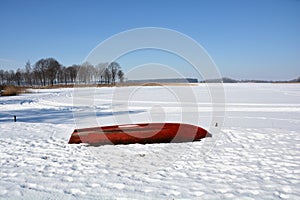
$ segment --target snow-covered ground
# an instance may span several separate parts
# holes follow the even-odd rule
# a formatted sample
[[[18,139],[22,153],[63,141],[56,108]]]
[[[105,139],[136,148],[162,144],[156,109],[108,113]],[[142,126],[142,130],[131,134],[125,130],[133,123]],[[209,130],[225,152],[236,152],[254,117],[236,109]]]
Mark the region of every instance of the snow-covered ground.
[[[68,145],[68,140],[75,127],[83,126],[78,122],[76,126],[72,112],[82,111],[76,118],[82,117],[85,126],[89,124],[91,114],[84,110],[93,110],[92,117],[96,117],[98,125],[107,125],[116,123],[116,116],[118,122],[125,122],[128,114],[133,122],[151,121],[158,111],[164,110],[164,117],[157,116],[156,120],[181,121],[182,110],[170,92],[172,90],[184,90],[189,88],[171,86],[168,90],[161,87],[127,88],[117,88],[119,93],[134,89],[135,93],[131,96],[128,107],[124,107],[124,102],[114,92],[116,88],[82,88],[74,90],[81,95],[95,93],[92,105],[73,106],[74,89],[31,90],[31,93],[13,97],[0,97],[0,199],[300,199],[300,84],[225,84],[226,100],[226,111],[225,122],[218,140],[211,152],[204,157],[200,154],[203,144],[213,138],[206,138],[202,141],[190,143],[170,144],[127,145],[91,147],[84,144],[76,145]],[[211,118],[210,96],[204,85],[192,86],[197,97],[200,120],[198,124],[208,130]],[[192,105],[186,112],[196,113]],[[17,115],[17,123],[13,122],[13,115]]]

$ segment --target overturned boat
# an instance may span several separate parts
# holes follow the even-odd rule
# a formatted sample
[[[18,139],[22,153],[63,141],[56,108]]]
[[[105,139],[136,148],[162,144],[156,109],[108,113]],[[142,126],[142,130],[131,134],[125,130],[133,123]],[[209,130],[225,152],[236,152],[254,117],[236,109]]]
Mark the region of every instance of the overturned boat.
[[[69,144],[88,143],[87,144],[98,146],[96,145],[115,144],[132,144],[137,143],[141,144],[160,143],[169,143],[190,142],[202,139],[203,138],[211,136],[206,130],[200,127],[188,124],[178,123],[146,123],[142,124],[129,124],[109,126],[79,129],[75,129],[70,138]]]

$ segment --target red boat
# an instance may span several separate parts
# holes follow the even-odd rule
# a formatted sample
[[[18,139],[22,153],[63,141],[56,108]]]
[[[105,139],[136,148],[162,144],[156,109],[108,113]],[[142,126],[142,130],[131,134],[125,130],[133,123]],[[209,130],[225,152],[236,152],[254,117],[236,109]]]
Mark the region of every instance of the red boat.
[[[75,129],[70,138],[69,143],[70,144],[87,143],[91,145],[120,144],[131,144],[138,143],[142,144],[153,143],[168,143],[173,142],[177,143],[182,142],[190,142],[202,139],[203,138],[212,136],[204,129],[193,125],[178,123],[149,123],[147,124],[134,124],[120,125],[100,127],[79,129]]]

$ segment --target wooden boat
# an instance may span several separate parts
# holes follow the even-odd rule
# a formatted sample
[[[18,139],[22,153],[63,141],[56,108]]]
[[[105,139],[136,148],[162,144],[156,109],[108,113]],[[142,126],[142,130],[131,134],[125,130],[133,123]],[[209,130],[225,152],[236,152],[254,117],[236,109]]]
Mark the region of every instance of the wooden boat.
[[[69,143],[70,144],[87,143],[91,145],[120,144],[132,144],[137,143],[144,144],[155,143],[186,142],[190,142],[201,139],[205,137],[209,137],[210,135],[205,129],[192,125],[188,124],[176,123],[147,123],[143,124],[130,124],[110,126],[99,127],[79,129],[75,129],[70,138]]]

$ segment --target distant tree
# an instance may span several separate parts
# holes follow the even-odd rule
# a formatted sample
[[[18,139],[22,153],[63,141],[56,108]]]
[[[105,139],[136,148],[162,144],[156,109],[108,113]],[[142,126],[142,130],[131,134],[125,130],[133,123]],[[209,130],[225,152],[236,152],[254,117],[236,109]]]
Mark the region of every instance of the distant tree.
[[[77,80],[78,78],[79,82],[82,82],[86,84],[89,83],[96,82],[97,78],[96,80],[96,70],[94,66],[88,62],[86,62],[82,64],[78,70],[77,76]]]
[[[96,65],[96,77],[99,78],[99,82],[102,83],[103,83],[103,81],[105,70],[107,67],[108,63],[98,63],[100,64]]]
[[[56,82],[68,84],[69,83],[74,83],[77,81],[80,83],[98,83],[115,84],[118,78],[120,82],[124,82],[124,74],[121,69],[120,65],[116,62],[106,63],[101,63],[95,66],[87,62],[86,62],[81,65],[74,65],[67,67],[63,67],[56,59],[52,58],[42,58],[37,61],[34,65],[31,65],[30,61],[27,61],[23,69],[19,69],[15,72],[14,70],[0,70],[0,84],[14,84],[19,85],[23,84],[28,85],[40,85],[45,86],[46,84],[50,85],[54,85]]]
[[[69,75],[70,81],[71,83],[75,83],[75,82],[77,75],[78,72],[80,67],[79,65],[75,65],[75,64],[67,68],[68,73]]]
[[[69,80],[69,72],[68,72],[66,67],[65,66],[61,66],[57,74],[57,79],[59,83],[65,83],[66,86]]]
[[[1,69],[0,72],[0,78],[1,82],[0,82],[2,86],[4,83],[4,70]]]
[[[40,73],[35,70],[35,66],[32,72],[32,84],[35,85],[42,85],[43,82],[41,82]]]
[[[70,78],[71,80],[70,76],[70,72],[67,67],[63,67],[64,71],[63,69],[64,73],[64,81],[66,85],[71,82]]]
[[[106,84],[110,84],[111,80],[111,73],[109,69],[107,68],[105,68],[104,75],[104,80]]]
[[[61,66],[59,62],[53,58],[48,58],[44,59],[40,59],[40,60],[36,62],[34,69],[35,76],[40,80],[41,84],[45,86],[47,82],[52,85],[54,84],[54,80],[58,77],[56,77],[58,72],[59,72]]]
[[[118,76],[120,83],[123,83],[124,81],[124,74],[122,70],[119,70],[117,76],[118,74]]]
[[[87,63],[83,63],[80,67],[78,73],[78,78],[79,82],[81,82],[87,84],[89,75],[88,72],[88,67],[89,63],[85,62]]]
[[[116,80],[116,78],[117,74],[120,69],[120,65],[116,62],[113,62],[108,65],[109,72],[110,70],[112,84],[115,84]]]
[[[22,85],[21,84],[22,78],[22,73],[21,69],[18,69],[15,74],[15,81],[16,81],[18,86]]]
[[[97,81],[96,74],[96,70],[94,66],[88,63],[86,66],[87,72],[87,79],[89,83],[95,82]]]
[[[36,78],[40,80],[41,85],[45,86],[46,84],[46,77],[47,63],[46,59],[41,59],[37,61],[34,66],[34,73]]]
[[[47,58],[46,61],[46,73],[47,77],[50,82],[50,83],[53,87],[54,81],[57,77],[56,77],[61,67],[60,63],[56,60],[53,58]]]
[[[10,73],[8,71],[4,71],[4,84],[10,84]]]
[[[33,78],[31,65],[30,61],[27,61],[25,65],[25,71],[24,76],[26,84],[28,84],[28,85],[32,86],[33,80],[32,80]]]
[[[9,83],[10,85],[15,84],[16,80],[15,71],[13,70],[9,70]]]

